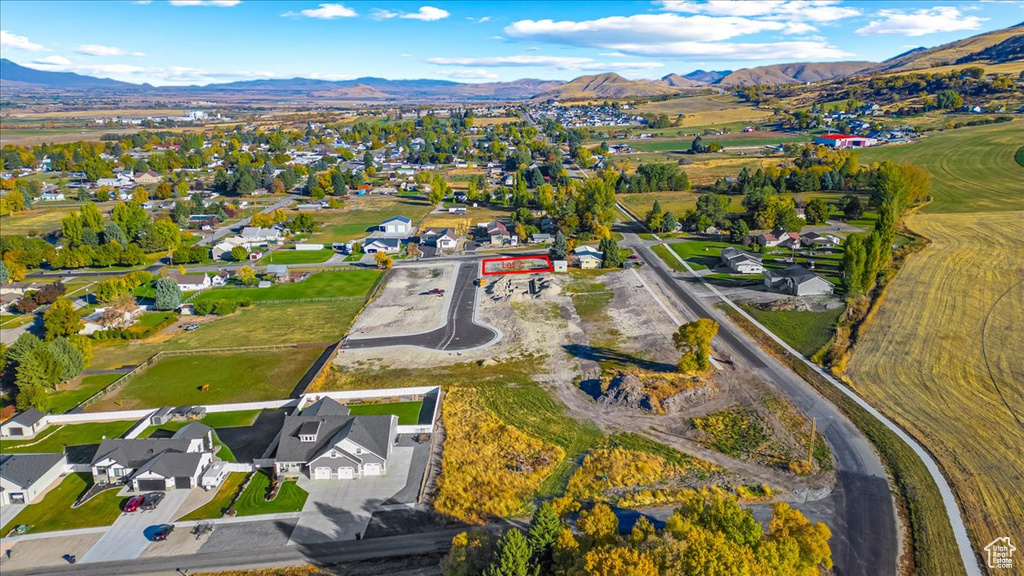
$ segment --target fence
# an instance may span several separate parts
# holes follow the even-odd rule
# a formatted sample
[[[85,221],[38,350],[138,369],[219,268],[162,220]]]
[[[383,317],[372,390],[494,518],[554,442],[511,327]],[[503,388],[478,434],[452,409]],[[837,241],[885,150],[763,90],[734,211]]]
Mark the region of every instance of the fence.
[[[95,422],[129,420],[137,420],[152,414],[156,410],[150,409],[142,410],[114,411],[105,412],[81,413],[55,415],[50,415],[48,419],[49,424],[71,424]]]
[[[324,397],[329,397],[335,399],[349,399],[380,398],[404,396],[422,396],[441,389],[437,386],[425,386],[421,387],[412,387],[384,389],[315,392],[302,395],[302,402],[308,401],[312,402]]]
[[[150,426],[152,414],[156,412],[156,409],[142,419],[123,437],[127,439],[133,439],[139,436],[144,430]]]

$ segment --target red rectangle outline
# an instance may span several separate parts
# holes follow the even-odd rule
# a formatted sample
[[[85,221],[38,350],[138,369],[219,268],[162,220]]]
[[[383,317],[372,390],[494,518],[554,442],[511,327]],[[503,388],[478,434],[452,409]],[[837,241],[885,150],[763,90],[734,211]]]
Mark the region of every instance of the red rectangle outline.
[[[481,275],[487,275],[525,274],[538,273],[553,272],[553,265],[548,255],[529,255],[527,256],[504,257],[483,259],[481,262]],[[490,262],[525,260],[531,259],[543,259],[547,264],[547,268],[515,271],[508,271],[488,272],[485,265]]]

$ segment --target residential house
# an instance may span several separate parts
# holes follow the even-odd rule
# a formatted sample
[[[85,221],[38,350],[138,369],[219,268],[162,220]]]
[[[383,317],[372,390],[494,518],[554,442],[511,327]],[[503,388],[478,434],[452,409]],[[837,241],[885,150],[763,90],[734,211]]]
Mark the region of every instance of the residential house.
[[[183,292],[188,292],[202,290],[212,286],[212,282],[209,276],[204,273],[188,274],[183,274],[176,270],[170,270],[167,275],[177,283],[179,289]]]
[[[386,475],[388,464],[397,436],[397,417],[393,415],[350,416],[348,407],[330,398],[322,398],[298,414],[287,416],[283,424],[275,459],[275,469],[279,476],[292,476],[304,473],[314,480],[341,479]]]
[[[136,491],[157,491],[194,488],[200,485],[200,476],[213,461],[213,451],[212,428],[198,422],[193,422],[178,430],[171,438],[105,439],[100,445],[91,463],[91,471],[95,484],[125,483]]]
[[[454,228],[429,228],[420,236],[426,244],[434,246],[440,251],[449,250],[453,250],[457,248],[458,241],[458,237]]]
[[[41,201],[65,201],[65,195],[60,192],[48,191],[50,192],[44,192],[40,194],[39,199]]]
[[[388,254],[393,254],[401,252],[401,239],[397,238],[379,237],[368,237],[363,245],[363,251],[368,254],[373,254],[378,252],[382,252]]]
[[[449,214],[460,215],[465,215],[467,212],[467,206],[450,206],[448,209]]]
[[[7,438],[32,438],[48,426],[48,415],[34,408],[29,408],[6,421],[0,427],[0,437]]]
[[[31,282],[13,282],[8,284],[0,284],[0,294],[14,294],[22,297],[27,292],[41,289],[43,285],[39,283]]]
[[[833,293],[835,287],[830,282],[799,265],[792,265],[781,271],[773,270],[764,271],[764,284],[769,291],[780,292],[796,296],[829,295]]]
[[[67,459],[64,453],[38,453],[34,454],[0,454],[0,508],[13,504],[31,504],[36,502],[42,493],[48,490],[68,469]]]
[[[726,266],[735,273],[740,274],[758,274],[764,272],[762,255],[742,250],[732,247],[722,248],[721,255],[722,264]]]
[[[814,144],[839,149],[846,149],[867,147],[876,145],[879,142],[873,138],[853,135],[833,134],[825,134],[815,138]]]
[[[161,177],[156,171],[146,171],[148,172],[137,174],[134,177],[135,183],[141,185],[152,185],[157,184],[161,181]]]
[[[765,247],[773,247],[778,246],[781,240],[773,234],[765,232],[767,233],[752,234],[744,238],[743,244],[748,245],[756,244]]]
[[[505,224],[497,220],[494,221],[478,224],[478,230],[488,237],[491,245],[499,246],[509,242],[511,240],[511,236]]]
[[[241,247],[246,248],[247,244],[246,240],[239,236],[234,236],[222,240],[211,248],[211,257],[215,260],[223,260],[230,256],[231,251],[236,247]]]
[[[282,240],[281,231],[275,228],[265,228],[248,226],[242,229],[241,237],[245,245],[248,249],[257,246],[265,246],[271,243],[276,243]]]
[[[386,234],[406,237],[411,234],[411,219],[404,216],[396,216],[381,222],[378,226],[378,231]]]
[[[229,272],[225,270],[221,270],[216,274],[211,277],[211,284],[216,287],[225,286],[228,282],[231,276]]]
[[[581,269],[596,269],[601,267],[603,259],[603,253],[593,246],[587,245],[575,247],[574,252],[577,258]]]
[[[801,236],[801,243],[804,245],[819,248],[831,248],[839,246],[841,241],[839,237],[832,235],[823,235],[813,232],[809,232]]]
[[[536,244],[543,244],[553,242],[553,238],[551,234],[545,233],[537,233],[532,235],[531,239],[531,243]]]
[[[773,234],[778,240],[776,246],[786,248],[799,248],[801,244],[801,235],[795,232],[788,232],[781,230],[776,230]]]

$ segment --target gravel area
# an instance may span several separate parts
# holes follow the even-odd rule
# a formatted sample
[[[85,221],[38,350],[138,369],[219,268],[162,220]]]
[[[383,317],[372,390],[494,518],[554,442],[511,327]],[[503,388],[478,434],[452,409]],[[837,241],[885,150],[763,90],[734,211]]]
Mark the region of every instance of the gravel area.
[[[446,307],[451,295],[457,264],[439,263],[435,265],[395,268],[390,272],[385,285],[377,297],[358,317],[352,328],[349,338],[353,339],[412,334],[432,330],[444,324]],[[445,290],[444,296],[428,294],[435,289]]]
[[[244,549],[253,549],[287,545],[291,534],[298,520],[297,518],[282,519],[217,525],[210,535],[201,540],[200,553],[228,551]]]
[[[17,542],[12,546],[5,542],[0,547],[0,572],[7,570],[29,569],[43,567],[69,565],[63,556],[69,554],[81,559],[100,538],[102,533],[80,535],[28,540]],[[11,557],[6,556],[11,549]]]

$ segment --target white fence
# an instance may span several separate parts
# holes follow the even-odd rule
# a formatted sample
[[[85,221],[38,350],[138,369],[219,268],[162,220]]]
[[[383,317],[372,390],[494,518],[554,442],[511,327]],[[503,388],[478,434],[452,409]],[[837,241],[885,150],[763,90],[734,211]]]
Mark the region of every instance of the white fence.
[[[72,424],[92,422],[131,420],[137,420],[150,415],[156,410],[153,409],[146,409],[142,410],[113,411],[105,412],[81,413],[54,415],[48,415],[47,420],[49,425],[58,424]]]
[[[151,422],[152,414],[156,412],[155,410],[148,415],[140,419],[140,421],[123,437],[127,439],[132,439],[136,438],[146,429],[150,426]]]
[[[297,406],[300,400],[296,399],[286,399],[284,400],[277,400],[257,402],[241,403],[203,405],[207,413],[213,413],[274,409]]]
[[[428,425],[397,425],[397,434],[408,434],[431,433],[433,429],[433,424]]]
[[[298,243],[293,247],[297,251],[314,251],[321,250],[325,247],[323,244],[307,243]]]
[[[228,472],[242,472],[246,473],[251,472],[255,469],[254,465],[249,463],[236,463],[224,462],[224,469]]]
[[[329,397],[335,399],[346,399],[383,398],[403,396],[421,396],[436,391],[440,390],[438,386],[426,386],[422,387],[413,387],[384,389],[341,391],[317,392],[304,394],[302,398],[304,402],[308,400],[312,402],[324,397]]]

